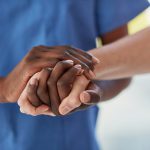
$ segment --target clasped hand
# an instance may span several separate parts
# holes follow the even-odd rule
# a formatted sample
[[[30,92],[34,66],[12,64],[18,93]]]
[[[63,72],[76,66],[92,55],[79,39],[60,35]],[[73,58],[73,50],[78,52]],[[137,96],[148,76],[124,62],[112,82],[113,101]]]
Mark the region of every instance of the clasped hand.
[[[28,82],[23,90],[19,96],[18,103],[20,107],[20,111],[27,114],[34,115],[34,116],[43,114],[52,116],[57,115],[65,115],[72,112],[83,109],[99,102],[101,94],[101,90],[92,80],[94,77],[94,67],[99,61],[93,56],[81,50],[74,48],[69,47],[69,52],[68,47],[64,46],[54,47],[46,47],[42,46],[37,48],[40,49],[38,50],[47,52],[46,49],[55,49],[56,53],[58,57],[62,51],[67,50],[67,55],[62,59],[55,60],[54,66],[47,66],[34,74],[29,78]],[[53,54],[51,58],[53,62],[56,54]]]

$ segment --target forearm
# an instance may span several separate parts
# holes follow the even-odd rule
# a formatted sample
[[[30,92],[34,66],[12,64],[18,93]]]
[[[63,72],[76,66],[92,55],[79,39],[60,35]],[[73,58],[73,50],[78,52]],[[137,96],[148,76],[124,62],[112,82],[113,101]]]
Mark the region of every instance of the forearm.
[[[128,86],[131,80],[130,78],[126,78],[126,79],[104,81],[98,81],[97,79],[96,83],[102,90],[103,92],[102,96],[101,101],[103,101],[111,99],[116,96]],[[103,71],[104,69],[104,64],[106,68],[106,71],[109,67],[110,66],[107,65],[112,65],[110,64],[112,63],[109,64],[109,59],[111,59],[111,52],[108,52],[107,48],[103,48],[102,47],[103,51],[101,49],[97,48],[97,50],[90,51],[91,53],[100,59],[100,63],[98,67],[96,67],[96,73],[102,76],[97,76],[99,77],[98,79],[101,80],[106,78],[102,78]],[[106,34],[106,35],[101,36],[103,45],[106,45],[111,43],[119,39],[128,35],[128,32],[127,25],[125,25],[111,32]],[[105,53],[109,55],[109,56],[108,60],[106,60],[104,55]],[[108,46],[103,46],[106,47]],[[101,54],[102,52],[102,56]]]
[[[102,92],[101,102],[114,98],[116,96],[126,88],[127,88],[131,81],[132,80],[128,78],[128,79],[113,80],[109,81],[95,81],[96,84],[101,88]]]
[[[148,28],[134,35],[126,37],[111,44],[109,44],[101,48],[98,48],[90,51],[90,53],[91,53],[99,58],[101,62],[96,68],[97,79],[114,79],[121,78],[130,77],[137,74],[147,73],[150,72],[150,41],[149,43],[150,35],[150,28]]]

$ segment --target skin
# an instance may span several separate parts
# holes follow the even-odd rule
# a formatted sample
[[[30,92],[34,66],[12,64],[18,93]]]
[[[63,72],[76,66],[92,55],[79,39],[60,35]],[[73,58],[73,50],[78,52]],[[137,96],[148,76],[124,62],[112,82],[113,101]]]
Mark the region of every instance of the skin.
[[[49,69],[44,69],[40,72],[36,74],[31,78],[22,94],[21,95],[18,101],[18,103],[20,107],[21,112],[29,114],[34,116],[37,115],[41,114],[54,115],[60,115],[60,114],[57,110],[61,102],[64,98],[68,96],[70,92],[71,92],[70,97],[69,95],[68,99],[72,98],[75,99],[74,95],[75,93],[75,97],[78,89],[78,93],[82,90],[82,91],[88,86],[89,92],[91,88],[92,89],[96,89],[98,87],[92,87],[92,82],[89,83],[89,80],[83,75],[83,71],[84,71],[79,64],[77,65],[73,65],[70,60],[66,60],[68,61],[62,61],[57,63],[54,68],[50,71]],[[51,83],[51,81],[47,81],[52,79],[52,82],[56,81],[57,81],[57,85],[58,91],[60,97],[60,101],[56,101],[55,97],[52,98],[54,98],[51,102],[51,107],[48,108],[44,103],[40,105],[40,97],[44,99],[44,98],[48,92],[53,94],[54,96],[55,90],[55,85],[51,84],[45,84],[49,82]],[[75,105],[76,107],[80,105],[80,103],[74,103],[74,107]],[[73,86],[73,89],[74,89],[76,85],[77,87],[77,90],[75,90],[71,90]],[[37,92],[41,90],[44,92],[40,92],[41,95]],[[57,105],[53,105],[57,102],[58,104],[58,107],[56,107]],[[83,106],[79,109],[82,109],[86,107],[82,105]],[[84,80],[81,78],[81,74],[84,78]],[[51,85],[51,89],[49,89],[49,85]],[[80,89],[78,87],[81,83]],[[98,94],[100,94],[100,91],[98,91]],[[99,95],[98,97],[95,97],[99,99]],[[83,83],[84,86],[82,86]],[[66,70],[67,67],[67,72]],[[53,112],[54,114],[51,113]],[[96,95],[97,96],[97,92]]]
[[[102,47],[103,48],[93,50],[93,54],[97,56],[101,61],[100,65],[96,65],[97,78],[100,79],[107,79],[107,80],[119,78],[130,77],[136,75],[150,72],[150,27],[147,28],[133,35],[128,36],[120,40],[106,46]]]
[[[61,84],[57,84],[60,83],[59,80],[55,81],[56,86],[55,84],[51,87],[57,86],[57,88],[60,98],[61,96],[61,90],[64,89],[63,93],[66,93],[61,97],[65,99],[63,99],[58,109],[59,109],[58,113],[54,112],[54,110],[52,107],[52,111],[57,115],[65,115],[71,112],[72,111],[76,111],[90,106],[96,104],[101,101],[104,101],[110,99],[115,96],[119,93],[125,88],[127,87],[130,82],[130,79],[126,79],[110,81],[100,81],[94,80],[96,81],[89,81],[84,75],[80,75],[82,76],[77,77],[75,81],[71,84],[74,86],[68,86],[70,89],[65,90],[65,83],[68,81],[61,81]],[[126,35],[127,35],[127,26],[125,25],[115,30],[114,31],[102,36],[102,40],[104,44],[110,43]],[[26,110],[23,104],[21,103],[22,99],[20,99],[19,102],[20,107],[22,112],[32,115],[47,114],[51,115],[51,109],[45,111],[37,111],[35,110],[39,110],[40,106],[38,107],[34,107],[33,104],[34,106],[32,99],[30,103],[31,104],[32,102],[33,105],[30,105],[30,109],[32,107],[32,111],[28,109],[27,104],[26,106]],[[72,83],[69,81],[72,77],[71,75],[70,78],[68,74],[67,80],[68,78],[69,83]],[[28,93],[24,99],[25,102],[28,96],[28,95]],[[49,90],[49,94],[51,94],[50,92]],[[53,71],[56,70],[55,68]],[[89,52],[92,53],[92,51]],[[52,94],[54,93],[53,91]]]
[[[82,86],[86,85],[86,79],[82,76],[83,77],[79,78],[78,85],[74,85],[72,92],[73,93],[77,93],[75,94],[69,98],[68,97],[73,94],[71,94],[64,100],[62,102],[60,106],[59,105],[59,110],[62,115],[64,115],[77,108],[74,104],[78,103],[84,104],[88,104],[88,106],[91,106],[100,102],[108,100],[116,96],[117,95],[124,89],[128,86],[131,80],[130,78],[123,79],[117,80],[103,81],[95,80],[93,84],[93,87],[97,87],[94,89],[93,88],[91,92],[87,89],[83,90],[81,88],[80,93],[78,89]],[[127,25],[125,25],[117,29],[102,36],[100,37],[102,38],[102,42],[104,45],[110,43],[111,43],[125,36],[127,36],[128,33],[127,29]],[[93,50],[90,51],[90,53],[94,55]],[[93,97],[92,93],[98,96],[95,96]],[[101,63],[99,63],[96,67],[99,65],[99,67]],[[97,53],[101,52],[97,50]],[[96,70],[96,73],[98,73],[98,70]],[[75,99],[72,99],[74,95]],[[97,97],[98,97],[100,98],[98,99]],[[79,95],[81,96],[76,96]],[[95,56],[97,56],[96,54]],[[82,83],[84,84],[81,84]],[[99,92],[101,93],[98,93]]]
[[[94,67],[94,64],[97,63],[97,59],[89,54],[79,49],[73,48],[69,46],[58,46],[54,47],[40,46],[36,46],[38,47],[33,47],[32,49],[22,60],[6,77],[0,78],[0,102],[16,102],[26,85],[30,78],[36,73],[42,70],[42,68],[47,68],[54,67],[56,63],[62,60],[66,60],[68,59],[73,60],[75,64],[80,64],[84,70],[84,75],[89,79],[93,78],[94,76],[93,72],[92,71]]]

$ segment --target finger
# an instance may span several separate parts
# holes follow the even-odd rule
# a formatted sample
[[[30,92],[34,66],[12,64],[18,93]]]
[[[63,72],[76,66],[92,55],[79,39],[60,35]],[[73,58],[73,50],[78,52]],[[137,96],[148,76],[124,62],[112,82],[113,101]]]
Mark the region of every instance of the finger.
[[[86,58],[91,61],[95,64],[99,63],[99,60],[93,55],[78,48],[73,47],[68,45],[60,46],[51,47],[53,46],[46,46],[42,45],[38,47],[43,48],[41,49],[45,50],[46,53],[47,51],[47,49],[58,49],[64,51],[62,50],[67,50],[76,51],[74,52],[78,53]]]
[[[29,101],[32,105],[36,107],[41,105],[42,103],[37,95],[38,81],[37,79],[33,78],[34,79],[30,79],[32,80],[30,81],[28,86],[27,89],[27,96]]]
[[[90,53],[84,51],[78,48],[74,48],[73,46],[72,50],[73,49],[79,53],[93,62],[93,64],[98,64],[100,62],[98,58],[97,58],[93,55]]]
[[[44,104],[45,105],[42,105],[38,107],[37,106],[35,110],[37,115],[41,115],[47,113],[45,112],[49,112],[50,115],[50,112],[53,116],[53,114],[50,109],[49,106],[48,106]]]
[[[57,85],[58,92],[61,100],[68,96],[72,88],[72,86],[77,76],[77,75],[81,75],[83,72],[81,65],[76,65],[71,68],[65,73],[64,72],[64,76],[63,74],[62,77],[58,80]]]
[[[96,65],[100,63],[100,60],[94,56],[95,55],[90,54],[92,57],[92,61],[94,65]]]
[[[83,91],[80,95],[80,100],[82,103],[82,105],[71,112],[73,112],[83,110],[89,107],[90,106],[91,106],[98,103],[99,102],[100,102],[102,95],[103,92],[102,91],[100,87],[95,84],[93,83],[95,82],[90,82],[87,88],[87,90]]]
[[[53,112],[57,115],[59,115],[59,110],[58,112],[59,105],[61,101],[58,93],[57,86],[57,82],[64,72],[68,69],[73,66],[73,61],[71,60],[67,60],[65,61],[61,61],[57,63],[53,69],[53,71],[52,71],[50,76],[47,82],[48,86],[48,89],[51,102],[51,106],[52,112]]]
[[[89,69],[91,68],[88,66],[87,65],[87,64],[83,62],[76,57],[75,57],[68,52],[66,52],[64,58],[65,60],[65,58],[68,59],[69,58],[74,61],[75,64],[80,64],[84,70],[84,74],[89,80],[90,78],[90,80],[95,78],[95,75],[93,71]]]
[[[39,82],[37,91],[37,95],[39,98],[43,103],[48,105],[49,107],[50,105],[50,100],[48,91],[47,82],[48,79],[52,70],[53,69],[48,68],[50,69],[47,68],[45,69],[43,69],[40,73]]]
[[[40,72],[41,70],[41,68],[53,68],[59,60],[57,59],[49,59],[41,58],[33,61],[36,61],[33,63],[32,61],[30,65],[30,62],[27,68],[28,69],[25,69],[26,72],[24,73],[31,77],[32,76],[37,72]]]
[[[80,93],[84,91],[86,88],[89,82],[89,80],[87,80],[85,76],[84,77],[83,75],[76,78],[78,79],[74,82],[70,95],[63,100],[59,107],[59,110],[60,114],[65,115],[72,111],[73,110],[77,108],[81,105],[80,96],[79,98]]]
[[[69,113],[70,114],[74,112],[84,110],[88,108],[89,108],[90,105],[82,104],[77,108],[76,108]]]
[[[100,101],[102,94],[102,89],[101,91],[100,87],[93,83],[90,83],[89,86],[88,90],[84,91],[80,94],[80,99],[82,103],[88,105],[92,105],[98,103]]]
[[[94,66],[92,62],[92,58],[90,59],[87,58],[82,55],[76,51],[74,50],[68,50],[69,54],[70,54],[76,58],[77,58],[84,63],[92,70],[94,70]]]
[[[48,111],[49,109],[50,108],[46,105],[42,105],[38,107],[34,107],[29,101],[25,101],[24,105],[21,106],[20,109],[21,112],[29,115],[35,116],[43,114],[43,113]]]
[[[21,108],[20,107],[20,112],[23,113],[25,113],[25,111]]]
[[[20,111],[23,113],[34,116],[36,115],[36,110],[35,112],[36,107],[35,107],[27,100],[25,101],[24,101],[20,107]]]
[[[44,115],[52,116],[52,117],[56,116],[50,109],[46,111],[41,114]]]

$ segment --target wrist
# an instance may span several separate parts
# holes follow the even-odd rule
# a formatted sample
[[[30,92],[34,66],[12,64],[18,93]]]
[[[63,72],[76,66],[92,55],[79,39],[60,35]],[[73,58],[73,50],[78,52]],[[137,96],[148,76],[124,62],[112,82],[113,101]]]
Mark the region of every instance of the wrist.
[[[89,51],[89,53],[93,55],[99,59],[100,61],[100,63],[95,66],[95,72],[98,80],[99,79],[105,79],[105,76],[106,78],[108,73],[109,75],[111,71],[115,69],[113,63],[114,65],[113,60],[113,58],[115,54],[113,54],[112,48],[108,45],[106,46],[104,46],[100,48],[96,48]]]

